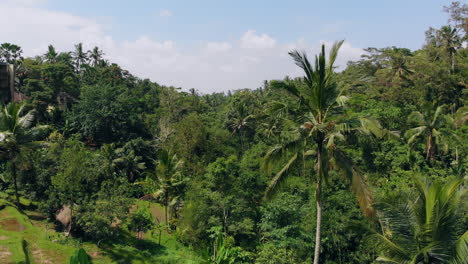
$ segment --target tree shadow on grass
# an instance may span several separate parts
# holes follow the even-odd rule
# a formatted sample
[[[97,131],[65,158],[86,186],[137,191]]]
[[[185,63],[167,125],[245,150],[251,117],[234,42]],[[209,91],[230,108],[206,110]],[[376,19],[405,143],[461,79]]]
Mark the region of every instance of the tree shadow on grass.
[[[153,263],[151,260],[155,257],[167,255],[167,248],[151,240],[147,239],[138,239],[134,236],[128,232],[122,231],[116,238],[111,241],[101,244],[100,248],[103,253],[109,257],[114,261],[119,264],[129,264],[135,261],[140,261],[143,263]]]

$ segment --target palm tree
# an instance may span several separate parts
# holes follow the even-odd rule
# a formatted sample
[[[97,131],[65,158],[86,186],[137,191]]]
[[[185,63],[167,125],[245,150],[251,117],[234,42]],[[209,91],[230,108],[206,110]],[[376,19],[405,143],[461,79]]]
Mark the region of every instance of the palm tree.
[[[393,51],[389,61],[391,72],[391,76],[393,77],[397,76],[400,80],[408,80],[408,76],[412,74],[414,72],[408,67],[407,62],[407,56],[398,52],[399,51]]]
[[[118,157],[113,160],[113,164],[121,171],[125,173],[129,182],[134,182],[140,175],[142,171],[146,169],[146,165],[141,156],[136,155],[134,151],[130,151],[129,153],[125,153],[123,148],[119,148],[114,151],[117,156]]]
[[[457,264],[468,263],[468,232],[464,229],[459,215],[461,204],[461,196],[464,191],[460,187],[464,179],[456,179],[445,184],[438,182],[430,183],[415,177],[415,185],[418,193],[411,199],[403,203],[383,203],[376,205],[379,211],[382,228],[381,232],[374,235],[379,253],[378,263],[421,264],[444,263]]]
[[[57,58],[57,62],[63,63],[64,64],[68,66],[73,68],[74,66],[74,60],[71,52],[62,52],[58,54]]]
[[[76,68],[77,72],[81,72],[81,66],[87,62],[88,58],[86,52],[84,52],[82,43],[79,43],[75,45],[75,50],[73,53]]]
[[[241,153],[244,148],[244,144],[243,139],[245,135],[245,130],[251,126],[251,122],[255,119],[254,115],[250,114],[245,104],[243,103],[236,103],[232,108],[229,114],[230,114],[228,125],[233,134],[237,134],[239,137],[241,148]]]
[[[456,131],[457,130],[461,127],[468,123],[468,107],[465,106],[460,108],[452,115],[454,116],[450,118],[450,123],[452,124],[452,128]],[[460,166],[459,161],[459,156],[458,145],[456,145],[455,148],[456,153],[455,154],[456,159],[456,163],[459,167]]]
[[[142,198],[151,198],[160,200],[165,209],[165,218],[166,226],[168,223],[168,209],[174,207],[179,203],[181,190],[187,181],[187,179],[183,177],[182,171],[183,161],[178,159],[176,154],[174,154],[166,150],[160,150],[156,164],[156,169],[154,174],[150,174],[144,182],[138,183],[148,186],[151,193]]]
[[[315,192],[316,206],[316,236],[315,241],[314,264],[319,264],[319,259],[321,236],[322,206],[322,184],[329,176],[329,170],[338,170],[351,181],[351,189],[356,193],[362,210],[369,216],[373,214],[373,209],[371,208],[372,198],[363,177],[353,165],[352,160],[336,145],[345,139],[345,131],[351,131],[350,124],[343,121],[343,116],[339,112],[347,98],[343,96],[343,89],[338,89],[334,76],[334,64],[343,41],[333,44],[327,63],[325,53],[325,46],[322,45],[321,52],[315,59],[315,68],[311,65],[305,53],[294,51],[289,53],[299,67],[304,70],[305,76],[299,80],[272,81],[269,85],[273,88],[285,90],[298,99],[298,109],[294,110],[294,130],[290,132],[287,140],[268,151],[264,158],[264,170],[270,171],[272,164],[284,159],[288,161],[273,178],[267,190],[267,196],[284,180],[287,173],[292,167],[307,161],[312,162],[316,178],[316,188]],[[361,119],[362,124],[368,125],[368,129],[362,131],[367,133],[374,132],[382,137],[386,135],[382,129],[370,120]]]
[[[99,65],[103,58],[102,58],[104,54],[103,51],[101,51],[97,46],[93,48],[93,50],[88,51],[89,57],[93,66],[95,67],[98,65]]]
[[[9,64],[13,64],[17,67],[18,62],[23,60],[22,53],[23,52],[21,47],[14,44],[8,43],[2,43],[0,46],[0,62],[4,62]]]
[[[47,126],[37,126],[33,127],[34,116],[33,111],[25,112],[25,104],[10,103],[1,110],[0,115],[0,156],[10,162],[12,179],[13,181],[17,207],[20,205],[19,200],[17,178],[17,168],[20,162],[21,162],[22,154],[27,152],[31,148],[37,145],[36,139]]]
[[[44,58],[47,62],[51,63],[55,63],[57,62],[58,54],[53,46],[54,45],[50,45],[49,44],[47,53],[44,54]]]
[[[455,134],[448,130],[444,129],[448,122],[448,120],[443,113],[445,106],[438,106],[434,111],[434,106],[429,103],[422,105],[423,112],[416,111],[411,113],[408,118],[408,122],[418,125],[417,126],[408,130],[405,134],[408,139],[408,144],[412,147],[418,139],[425,139],[425,146],[426,160],[435,160],[438,145],[444,145],[444,149],[448,149],[448,145],[443,142],[448,136],[458,138]]]
[[[450,26],[443,26],[440,31],[440,36],[442,44],[445,49],[449,55],[450,62],[451,66],[451,73],[455,73],[455,55],[457,51],[457,50],[461,45],[460,37],[458,36],[456,28],[451,29],[453,28]]]

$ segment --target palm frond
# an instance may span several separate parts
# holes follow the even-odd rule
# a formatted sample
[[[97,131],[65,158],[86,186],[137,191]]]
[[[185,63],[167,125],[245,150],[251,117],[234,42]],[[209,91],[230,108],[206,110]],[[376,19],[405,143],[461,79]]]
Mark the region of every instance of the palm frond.
[[[282,144],[278,144],[271,148],[265,155],[262,162],[261,169],[268,174],[271,174],[272,165],[277,162],[282,160],[287,159],[288,154],[295,153],[303,151],[304,145],[304,140],[300,137],[296,137],[289,141]]]
[[[336,101],[339,106],[345,106],[346,102],[348,102],[350,98],[346,96],[342,95],[341,95],[337,97]]]
[[[468,263],[468,231],[467,231],[456,241],[454,251],[455,251],[454,256],[455,257],[451,260],[450,264],[464,264]]]
[[[431,122],[431,126],[435,126],[436,124],[439,120],[443,114],[444,109],[445,111],[445,106],[443,105],[437,107],[434,113],[433,118]]]
[[[394,263],[409,263],[411,259],[410,254],[403,248],[396,244],[385,236],[379,234],[375,234],[376,242],[377,242],[377,246],[382,253],[383,253],[383,257],[380,261],[384,259],[391,260],[393,264]]]
[[[338,54],[338,52],[344,42],[344,40],[342,40],[334,43],[330,51],[330,57],[329,55],[328,65],[327,69],[329,73],[333,72],[334,68],[334,64],[337,58]]]
[[[405,134],[405,137],[409,137],[408,139],[408,143],[411,147],[417,139],[426,131],[427,127],[425,126],[420,126],[418,127],[417,127],[407,130]]]
[[[399,139],[399,132],[397,131],[391,131],[382,127],[379,121],[373,118],[367,117],[363,117],[359,119],[362,126],[358,129],[365,134],[371,134],[378,138],[379,139]]]
[[[303,69],[306,76],[307,77],[305,77],[308,83],[309,83],[313,82],[314,78],[314,71],[309,61],[305,52],[300,52],[297,50],[293,50],[288,53],[293,59],[294,60],[296,65]]]
[[[424,115],[421,112],[415,111],[408,116],[408,122],[410,123],[414,123],[418,125],[419,126],[425,126],[426,124],[426,119]]]
[[[355,167],[351,159],[347,157],[345,153],[336,147],[332,152],[332,159],[334,164],[347,178],[351,184],[351,189],[355,194],[358,200],[361,209],[366,216],[371,217],[375,212],[372,206],[373,202],[373,198],[372,193],[369,189],[364,177]]]
[[[278,171],[272,180],[271,180],[269,185],[266,190],[265,195],[266,198],[268,198],[277,190],[277,186],[282,183],[285,179],[285,175],[297,161],[298,159],[298,153],[295,153],[282,168],[279,172]]]
[[[304,97],[302,93],[294,83],[290,81],[280,81],[274,80],[269,83],[271,87],[276,89],[280,89],[284,90],[293,95],[297,98],[299,99],[301,106],[304,106],[310,109],[310,103],[308,99]]]

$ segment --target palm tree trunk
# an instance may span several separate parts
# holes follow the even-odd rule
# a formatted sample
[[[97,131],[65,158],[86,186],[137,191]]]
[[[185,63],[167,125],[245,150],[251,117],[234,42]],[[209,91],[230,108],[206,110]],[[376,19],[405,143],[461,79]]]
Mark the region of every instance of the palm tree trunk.
[[[322,182],[321,184],[320,176],[317,180],[317,190],[315,190],[315,197],[317,209],[317,225],[315,231],[315,241],[314,260],[314,264],[319,264],[320,249],[322,222],[322,200],[320,196],[321,196]]]
[[[315,193],[316,205],[316,236],[315,240],[314,259],[313,264],[319,264],[319,260],[321,240],[321,227],[322,213],[321,194],[322,182],[321,184],[322,176],[322,141],[320,137],[318,141],[317,158],[317,169],[316,173],[317,177],[317,184]]]
[[[244,148],[243,144],[244,146],[242,131],[239,131],[240,147],[241,152],[240,152],[242,156],[243,150],[244,152]]]
[[[436,159],[435,158],[435,152],[436,152],[434,144],[434,140],[432,134],[430,134],[427,136],[426,147],[426,159],[427,161]]]
[[[12,176],[14,184],[15,198],[16,204],[19,210],[20,207],[20,204],[18,191],[17,176],[16,171],[16,167],[13,161],[12,166]]]
[[[321,226],[322,214],[321,193],[321,177],[319,174],[317,181],[317,188],[315,193],[316,203],[316,211],[317,209],[316,216],[316,236],[315,241],[314,260],[313,264],[318,264],[319,262],[320,249],[321,241]]]
[[[454,51],[450,52],[451,66],[451,74],[454,74],[455,70],[455,61],[454,52],[452,52]]]
[[[165,206],[165,217],[166,231],[169,232],[168,217],[168,200],[166,197]]]
[[[68,228],[66,235],[66,237],[69,237],[71,234],[73,222],[73,202],[71,202],[70,207],[70,220]]]

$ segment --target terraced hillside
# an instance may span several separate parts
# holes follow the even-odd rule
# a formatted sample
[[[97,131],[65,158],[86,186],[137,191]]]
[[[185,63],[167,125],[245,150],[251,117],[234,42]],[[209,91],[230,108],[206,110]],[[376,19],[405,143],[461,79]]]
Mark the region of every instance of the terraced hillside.
[[[199,263],[197,256],[188,249],[179,243],[170,235],[163,233],[161,239],[161,245],[158,244],[158,237],[150,234],[143,234],[144,239],[138,240],[132,234],[128,233],[125,240],[99,247],[91,243],[83,243],[72,238],[67,238],[61,233],[55,231],[52,224],[47,222],[45,218],[36,212],[30,211],[20,211],[12,204],[4,200],[0,200],[0,264],[45,264],[68,263],[70,257],[79,247],[83,247],[91,257],[94,264],[116,263]],[[153,208],[152,213],[158,212],[157,208]]]

